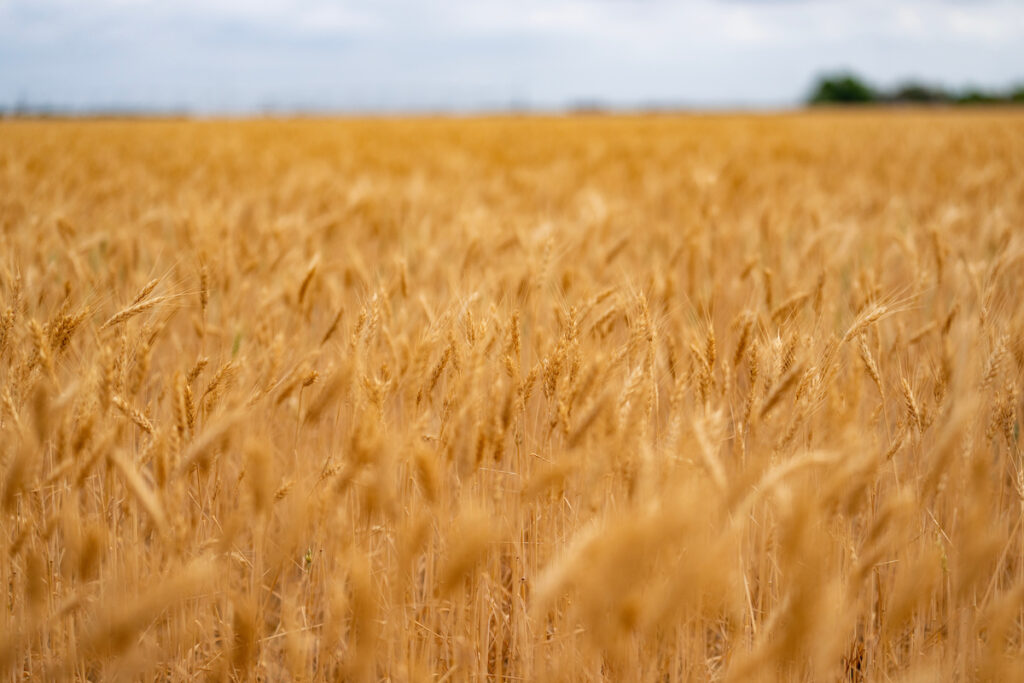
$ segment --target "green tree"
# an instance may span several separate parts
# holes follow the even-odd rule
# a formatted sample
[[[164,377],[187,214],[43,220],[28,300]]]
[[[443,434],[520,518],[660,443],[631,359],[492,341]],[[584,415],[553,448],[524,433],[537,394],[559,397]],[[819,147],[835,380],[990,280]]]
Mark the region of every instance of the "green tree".
[[[932,104],[947,103],[953,99],[951,95],[941,87],[927,85],[913,80],[902,84],[887,98],[896,103],[923,104]]]
[[[827,75],[820,78],[812,90],[807,102],[813,105],[828,104],[848,104],[869,103],[877,101],[877,96],[873,88],[851,73]]]
[[[977,89],[970,89],[960,94],[957,100],[957,104],[994,104],[1007,101],[1010,101],[1009,97],[1002,99],[999,95]]]

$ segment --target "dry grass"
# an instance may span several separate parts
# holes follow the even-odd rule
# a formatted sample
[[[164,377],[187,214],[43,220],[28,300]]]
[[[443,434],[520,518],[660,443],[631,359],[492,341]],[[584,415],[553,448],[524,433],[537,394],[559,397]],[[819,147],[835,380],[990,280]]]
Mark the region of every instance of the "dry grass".
[[[877,114],[746,117],[254,122],[0,123],[0,662],[3,679],[291,680],[907,680],[1024,678],[1024,474],[1019,437],[1024,373],[1024,118],[1018,114]]]

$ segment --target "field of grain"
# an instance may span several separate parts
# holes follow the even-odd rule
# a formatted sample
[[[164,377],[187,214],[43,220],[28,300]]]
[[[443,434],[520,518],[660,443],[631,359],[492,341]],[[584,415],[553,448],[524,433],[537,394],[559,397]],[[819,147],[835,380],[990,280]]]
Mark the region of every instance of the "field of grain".
[[[0,122],[0,676],[5,680],[583,681],[1024,679],[1024,472],[1020,443],[1024,354],[1024,116],[1018,113],[834,113],[752,117],[620,117],[362,120]]]

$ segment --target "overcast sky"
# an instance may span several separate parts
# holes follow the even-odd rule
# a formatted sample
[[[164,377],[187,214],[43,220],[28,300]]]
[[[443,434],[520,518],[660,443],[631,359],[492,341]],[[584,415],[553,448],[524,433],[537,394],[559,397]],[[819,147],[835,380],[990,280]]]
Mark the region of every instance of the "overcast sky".
[[[436,0],[377,0],[334,2],[323,0],[0,0],[0,107],[23,102],[85,109],[112,106],[189,109],[202,112],[243,112],[269,109],[370,110],[467,110],[513,106],[560,107],[587,100],[626,106],[661,103],[700,107],[774,107],[798,103],[816,74],[847,67],[884,86],[909,76],[950,86],[1004,86],[1024,80],[1024,0]]]

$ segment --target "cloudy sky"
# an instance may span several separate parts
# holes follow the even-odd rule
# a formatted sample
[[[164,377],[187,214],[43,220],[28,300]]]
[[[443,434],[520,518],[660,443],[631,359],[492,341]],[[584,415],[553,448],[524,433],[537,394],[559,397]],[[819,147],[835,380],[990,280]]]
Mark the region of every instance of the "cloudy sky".
[[[624,106],[670,104],[697,107],[777,107],[798,103],[817,73],[850,68],[882,86],[910,77],[951,86],[1003,86],[1024,80],[1024,0],[402,0],[327,1],[311,0],[0,0],[0,107],[22,102],[84,109],[108,107],[184,108],[205,113],[300,109],[367,111],[470,110],[514,106],[557,107],[588,101]]]

